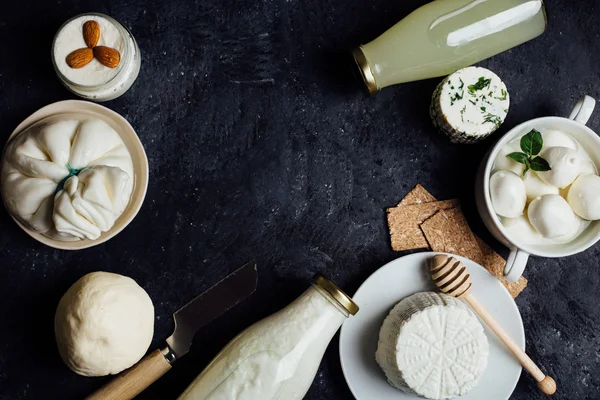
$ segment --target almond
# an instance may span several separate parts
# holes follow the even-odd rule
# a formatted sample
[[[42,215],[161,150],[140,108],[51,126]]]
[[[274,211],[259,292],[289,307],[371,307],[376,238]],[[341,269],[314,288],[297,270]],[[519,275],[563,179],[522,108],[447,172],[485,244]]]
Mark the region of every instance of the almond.
[[[93,54],[98,61],[102,64],[110,68],[114,68],[117,67],[120,61],[120,53],[115,49],[109,47],[103,46],[97,46],[93,48]]]
[[[90,20],[83,23],[83,34],[84,40],[88,48],[94,48],[98,43],[100,36],[100,24],[96,21]]]
[[[66,60],[67,65],[72,68],[75,69],[81,68],[89,63],[93,60],[94,56],[94,52],[89,48],[82,48],[74,51],[67,55]]]

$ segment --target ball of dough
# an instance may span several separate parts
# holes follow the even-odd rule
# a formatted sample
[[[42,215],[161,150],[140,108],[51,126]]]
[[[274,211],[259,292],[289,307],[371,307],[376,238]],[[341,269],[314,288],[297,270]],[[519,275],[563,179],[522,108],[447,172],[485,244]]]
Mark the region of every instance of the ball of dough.
[[[586,175],[582,175],[577,178],[571,187],[568,194],[567,199],[574,212],[581,217],[587,220],[600,220],[600,177],[596,175],[588,174]]]
[[[548,184],[562,189],[570,185],[577,177],[581,171],[581,161],[575,150],[565,147],[549,147],[541,153],[541,157],[545,159],[549,164],[552,170],[537,173],[541,180]]]
[[[133,279],[117,274],[105,272],[94,272],[84,276],[71,286],[60,300],[55,317],[55,334],[60,355],[69,368],[80,375],[89,376],[102,376],[119,373],[137,363],[147,351],[152,339],[154,327],[154,308],[150,297]]]
[[[496,213],[501,216],[509,218],[515,218],[523,214],[526,205],[527,197],[524,183],[518,175],[510,171],[502,170],[493,174],[490,179],[490,195],[493,207]]]
[[[551,194],[536,198],[529,206],[528,211],[529,221],[538,232],[544,237],[550,239],[556,239],[573,235],[578,230],[579,222],[566,200],[559,195]]]

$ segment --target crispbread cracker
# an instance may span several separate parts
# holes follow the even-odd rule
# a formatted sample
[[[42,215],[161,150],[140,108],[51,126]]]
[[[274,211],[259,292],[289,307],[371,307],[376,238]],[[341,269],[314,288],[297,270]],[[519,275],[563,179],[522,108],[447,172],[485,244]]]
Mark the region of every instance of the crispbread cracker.
[[[397,207],[416,204],[428,203],[437,201],[437,199],[427,191],[424,187],[419,184],[417,184],[400,202]]]
[[[433,251],[445,252],[460,255],[482,265],[484,260],[482,252],[461,210],[457,207],[452,209],[440,210],[433,216],[421,224],[421,228],[430,246]]]
[[[498,278],[507,289],[513,298],[515,298],[524,290],[528,282],[522,275],[517,282],[509,282],[504,277],[504,269],[507,262],[479,237],[475,236],[475,237],[483,255],[483,266],[492,274]]]
[[[481,259],[479,263],[500,280],[500,281],[515,299],[527,285],[527,279],[522,276],[517,282],[510,282],[503,278],[503,273],[506,261],[481,239],[477,236],[472,234],[480,250],[481,255]],[[398,209],[405,206],[423,204],[437,202],[437,199],[432,195],[422,186],[418,184],[402,199],[396,208],[388,210],[388,221],[390,232],[392,236],[392,248],[397,251],[421,248],[431,248],[420,226],[419,231],[420,235],[413,233],[413,243],[419,247],[403,248],[397,242],[395,245],[392,232],[393,225],[390,221],[390,216],[391,210],[397,210],[393,212],[398,217]],[[457,253],[456,254],[471,258],[467,255]]]
[[[448,200],[446,201],[436,201],[427,203],[407,205],[388,209],[387,214],[388,224],[391,237],[392,250],[399,251],[425,248],[429,248],[428,243],[419,226],[423,222],[440,210],[448,209],[457,207],[460,203],[456,200]]]

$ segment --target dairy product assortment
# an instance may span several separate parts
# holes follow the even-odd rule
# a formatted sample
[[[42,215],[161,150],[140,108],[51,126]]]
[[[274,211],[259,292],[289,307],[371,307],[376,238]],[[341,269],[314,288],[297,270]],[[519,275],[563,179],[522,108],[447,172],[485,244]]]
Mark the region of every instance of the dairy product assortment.
[[[102,233],[109,230],[128,205],[134,187],[135,177],[132,160],[128,150],[118,133],[103,120],[90,116],[75,114],[59,115],[44,118],[18,134],[8,142],[3,155],[1,176],[3,200],[10,214],[25,226],[33,231],[61,241],[92,240],[99,238]]]
[[[520,242],[527,244],[541,244],[564,243],[572,240],[582,233],[592,220],[600,220],[600,178],[597,174],[597,168],[587,152],[574,138],[562,131],[551,129],[539,129],[542,140],[538,156],[547,162],[547,166],[537,171],[530,169],[527,164],[516,161],[510,157],[521,150],[523,136],[518,137],[506,144],[497,155],[489,182],[490,198],[494,209],[509,234]]]
[[[407,393],[431,399],[440,400],[464,395],[476,386],[487,365],[489,350],[489,344],[481,323],[467,305],[460,300],[444,294],[432,292],[422,292],[409,296],[398,303],[385,319],[380,331],[376,359],[391,385]]]
[[[128,206],[136,180],[131,156],[118,132],[99,118],[74,114],[46,117],[9,140],[3,154],[1,178],[3,200],[11,215],[30,230],[61,241],[95,240],[111,229]],[[321,277],[290,306],[255,324],[233,339],[186,389],[180,400],[278,399],[299,400],[307,393],[329,342],[346,318],[359,311],[355,303],[333,284]],[[381,326],[375,357],[390,385],[408,394],[438,400],[465,395],[477,385],[488,364],[489,344],[481,323],[466,303],[441,293],[423,292],[404,298],[390,312]],[[545,171],[533,171],[507,156],[520,150],[518,140],[509,143],[500,151],[490,182],[490,193],[495,210],[508,230],[516,232],[529,242],[564,241],[577,236],[591,220],[600,219],[600,179],[593,161],[575,140],[561,131],[542,131],[545,145],[540,155],[551,167]],[[73,285],[61,299],[55,317],[55,333],[61,358],[76,373],[88,376],[115,374],[137,363],[148,348],[153,336],[154,308],[148,294],[129,277],[102,272],[89,273]],[[52,57],[57,76],[68,89],[80,96],[97,102],[117,98],[130,88],[140,71],[140,52],[134,37],[121,23],[103,14],[91,13],[70,18],[57,32],[52,47]],[[468,67],[455,72],[439,83],[429,109],[434,125],[454,143],[476,143],[494,133],[506,119],[510,104],[507,87],[496,74],[482,67]],[[516,44],[540,34],[542,2],[532,2],[530,33],[512,41]],[[99,48],[109,49],[119,57],[104,60]],[[492,6],[500,12],[507,5],[496,0]],[[93,22],[94,34],[87,31]]]

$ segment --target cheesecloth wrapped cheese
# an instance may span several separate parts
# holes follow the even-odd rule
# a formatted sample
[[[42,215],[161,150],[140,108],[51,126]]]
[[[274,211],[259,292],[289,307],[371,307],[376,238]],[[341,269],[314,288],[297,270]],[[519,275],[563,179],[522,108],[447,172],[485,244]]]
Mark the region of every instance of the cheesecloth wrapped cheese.
[[[109,230],[128,204],[134,186],[134,173],[131,157],[119,134],[104,121],[90,116],[64,114],[49,117],[31,126],[10,140],[5,149],[2,164],[1,180],[3,200],[9,212],[19,221],[32,230],[60,240],[97,239],[101,233]]]

